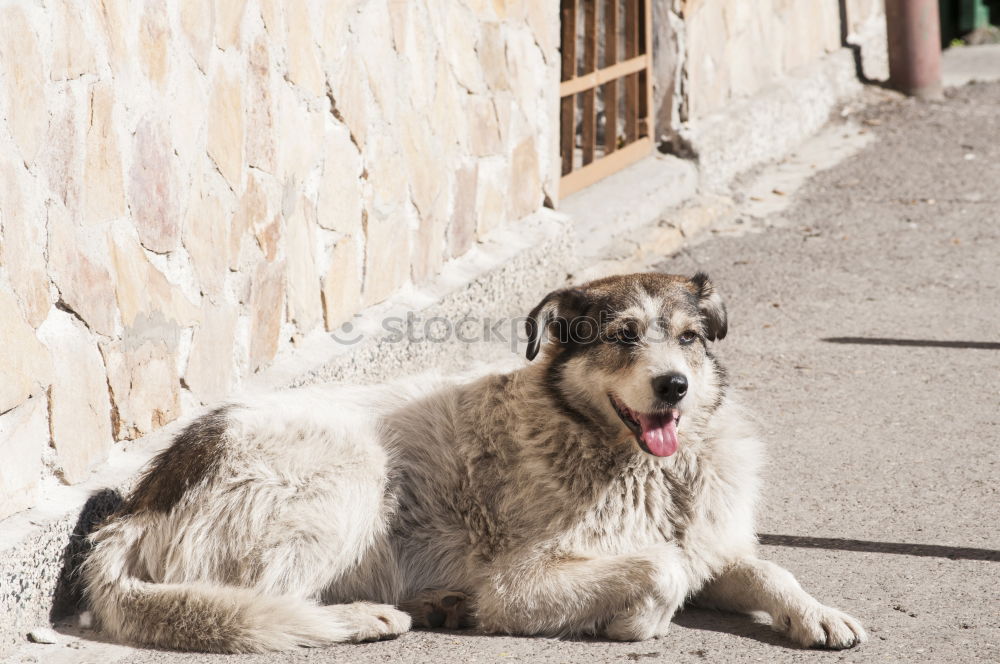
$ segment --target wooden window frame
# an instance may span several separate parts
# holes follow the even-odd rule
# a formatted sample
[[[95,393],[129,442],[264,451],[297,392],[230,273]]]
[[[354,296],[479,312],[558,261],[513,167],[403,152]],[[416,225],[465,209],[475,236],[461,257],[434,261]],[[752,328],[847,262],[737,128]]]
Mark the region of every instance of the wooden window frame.
[[[560,158],[562,166],[559,193],[561,198],[580,190],[650,154],[654,146],[652,54],[652,0],[561,0]],[[605,105],[605,125],[604,156],[596,157],[597,133],[596,91],[602,85]],[[597,6],[599,2],[605,6],[605,67],[597,68],[598,37]],[[624,41],[625,58],[618,62],[618,9],[623,2],[625,10]],[[624,145],[618,146],[618,117],[619,87],[624,94]],[[577,48],[580,41],[577,28],[581,6],[583,11],[583,73],[578,72]],[[578,94],[581,98],[582,117],[581,144],[577,148],[576,111]],[[578,149],[581,165],[576,166]]]

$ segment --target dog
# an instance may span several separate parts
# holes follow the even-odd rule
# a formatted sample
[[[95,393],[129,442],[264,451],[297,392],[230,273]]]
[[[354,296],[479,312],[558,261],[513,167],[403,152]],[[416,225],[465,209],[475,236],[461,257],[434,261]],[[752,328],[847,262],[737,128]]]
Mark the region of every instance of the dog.
[[[326,386],[302,388],[218,408],[192,422],[153,460],[118,513],[91,535],[92,550],[82,569],[86,599],[99,625],[114,639],[163,648],[226,653],[265,651],[392,638],[415,626],[458,628],[471,625],[484,632],[637,641],[665,635],[674,613],[687,601],[724,610],[768,613],[773,626],[802,647],[849,648],[867,639],[859,622],[809,596],[789,572],[757,557],[754,518],[762,446],[728,386],[725,372],[707,346],[727,335],[727,310],[710,278],[646,273],[610,277],[550,293],[529,313],[526,367],[466,382],[429,377],[367,387]]]

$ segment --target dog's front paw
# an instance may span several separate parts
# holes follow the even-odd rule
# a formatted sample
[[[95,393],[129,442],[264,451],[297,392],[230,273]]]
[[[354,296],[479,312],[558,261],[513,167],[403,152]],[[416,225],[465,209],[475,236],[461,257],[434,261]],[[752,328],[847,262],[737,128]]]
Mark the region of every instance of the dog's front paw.
[[[323,608],[344,624],[350,632],[347,639],[356,642],[374,641],[394,638],[409,630],[411,626],[411,619],[409,615],[391,606],[366,602],[356,602],[351,604],[333,605]]]
[[[623,641],[640,641],[666,635],[672,618],[677,606],[668,607],[650,597],[638,605],[615,616],[606,627],[605,632],[606,637],[612,640]]]
[[[775,627],[787,634],[789,638],[804,647],[835,649],[843,649],[853,647],[867,641],[867,635],[859,622],[850,616],[836,609],[818,603],[800,612],[791,613],[778,617],[775,622]]]

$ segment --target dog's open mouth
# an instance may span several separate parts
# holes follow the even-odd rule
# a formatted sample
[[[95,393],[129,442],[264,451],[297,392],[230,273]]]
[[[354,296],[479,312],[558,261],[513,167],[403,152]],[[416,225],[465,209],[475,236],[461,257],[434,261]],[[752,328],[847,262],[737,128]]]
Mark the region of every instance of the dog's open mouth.
[[[617,414],[635,436],[638,443],[644,451],[659,457],[666,457],[675,453],[678,447],[677,427],[679,423],[680,413],[675,407],[665,411],[653,413],[640,413],[629,408],[613,395],[609,395],[610,401]]]

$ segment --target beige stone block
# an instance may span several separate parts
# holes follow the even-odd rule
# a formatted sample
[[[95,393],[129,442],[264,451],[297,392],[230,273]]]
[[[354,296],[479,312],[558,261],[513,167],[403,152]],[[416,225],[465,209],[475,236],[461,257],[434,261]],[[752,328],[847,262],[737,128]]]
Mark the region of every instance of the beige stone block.
[[[250,318],[250,342],[249,357],[251,371],[255,372],[270,363],[277,351],[285,307],[285,268],[283,261],[271,262],[261,261],[255,271],[252,281],[248,311]]]
[[[518,219],[535,212],[541,207],[544,194],[541,185],[541,179],[539,170],[537,149],[533,138],[529,137],[521,142],[513,152],[510,170],[511,177],[510,184],[510,191],[511,215],[512,219]]]
[[[500,139],[501,152],[507,152],[512,151],[515,146],[514,142],[515,138],[515,114],[518,112],[515,107],[515,102],[511,95],[506,94],[496,96],[493,100],[494,111],[496,115],[497,127]]]
[[[505,53],[507,61],[512,95],[495,95],[494,99],[500,114],[502,101],[508,107],[520,106],[531,119],[531,132],[537,132],[537,127],[541,124],[547,124],[549,108],[557,109],[559,101],[549,92],[558,87],[559,71],[554,64],[559,58],[553,59],[553,65],[548,65],[540,54],[532,36],[524,30],[510,31],[506,39]],[[501,116],[501,128],[507,125]],[[550,117],[552,122],[557,118],[557,114]]]
[[[88,100],[79,97],[69,85],[59,85],[56,90],[51,107],[51,112],[43,149],[43,164],[49,187],[59,200],[76,216],[79,209],[83,166],[82,159],[82,134],[79,123],[83,113],[77,104],[86,105]]]
[[[375,105],[380,109],[383,116],[389,118],[397,117],[401,91],[407,83],[400,75],[403,67],[401,60],[407,57],[396,54],[391,45],[391,24],[384,3],[369,2],[362,5],[352,26],[353,31],[361,37],[352,42],[349,48],[357,52],[364,68]],[[369,39],[366,35],[383,35],[383,39]]]
[[[264,255],[266,260],[272,261],[277,257],[278,251],[284,239],[284,226],[281,222],[281,216],[279,212],[263,220],[262,223],[254,228],[254,236],[258,247]]]
[[[45,211],[42,192],[21,161],[15,154],[0,154],[0,225],[3,229],[0,244],[0,264],[5,268],[14,292],[18,297],[20,309],[31,326],[36,327],[44,320],[50,307],[49,282],[44,254],[46,245]]]
[[[0,412],[4,412],[22,403],[31,396],[41,394],[52,380],[52,366],[47,348],[38,341],[34,330],[22,316],[15,296],[7,283],[0,281],[0,338],[3,342],[0,346],[0,375],[4,376],[0,384]]]
[[[278,35],[283,33],[283,9],[286,3],[282,0],[259,0],[260,12],[266,31],[272,35]],[[330,3],[335,6],[345,5],[346,3],[340,2]]]
[[[721,11],[725,38],[731,39],[749,28],[751,22],[755,20],[754,13],[764,9],[760,7],[760,3],[749,3],[744,0],[728,0],[721,4]]]
[[[463,166],[455,173],[455,191],[452,217],[449,232],[449,245],[450,255],[454,257],[466,253],[472,246],[476,240],[477,212],[478,169],[476,164]]]
[[[177,418],[181,412],[177,351],[180,329],[175,322],[169,321],[159,312],[154,312],[151,316],[139,315],[132,326],[126,328],[120,340],[102,342],[101,349],[107,368],[108,382],[114,407],[112,421],[115,439],[135,439],[153,431]]]
[[[357,12],[358,0],[349,0],[340,2],[323,3],[322,30],[319,38],[320,46],[324,54],[327,71],[335,71],[339,69],[343,61],[343,55],[351,50],[348,46],[352,29],[352,22]],[[404,8],[415,4],[410,2],[390,2],[388,9],[391,16],[395,14],[399,8]],[[263,0],[265,4],[275,0]]]
[[[138,38],[138,52],[143,71],[148,79],[156,86],[162,89],[168,72],[168,45],[170,37],[170,28],[165,2],[146,2],[140,20]]]
[[[289,317],[303,334],[313,329],[319,322],[321,313],[320,280],[316,265],[315,249],[316,245],[316,233],[313,208],[307,200],[301,199],[290,216],[286,220],[286,263]]]
[[[217,46],[223,50],[239,46],[242,32],[242,26],[246,12],[247,0],[215,0],[215,41]],[[292,2],[291,5],[305,4],[302,2]]]
[[[46,109],[43,63],[36,32],[28,20],[21,5],[13,3],[0,6],[0,24],[3,28],[3,37],[0,42],[0,78],[3,82],[6,100],[7,124],[25,162],[32,165],[44,139],[48,117]]]
[[[388,6],[393,46],[397,53],[406,54],[411,52],[410,43],[414,36],[412,29],[417,3],[409,2],[389,2]]]
[[[435,91],[436,64],[440,56],[440,50],[426,8],[422,3],[390,3],[390,15],[395,53],[389,64],[394,68],[398,83],[396,93],[401,102],[407,100],[410,106],[423,114],[432,101]]]
[[[357,241],[351,235],[340,239],[333,247],[330,254],[330,265],[323,279],[322,288],[322,298],[325,327],[328,331],[332,331],[348,320],[361,309],[362,278]]]
[[[439,272],[446,258],[446,249],[447,245],[446,234],[448,225],[447,218],[440,214],[436,210],[426,215],[422,215],[412,243],[411,270],[412,279],[416,283],[423,283]]]
[[[819,3],[818,12],[818,16],[815,24],[815,28],[820,31],[822,48],[827,53],[837,51],[841,46],[840,21],[840,17],[838,5],[834,3]]]
[[[486,84],[492,92],[509,89],[509,83],[506,50],[506,38],[501,25],[493,22],[482,23],[479,40],[476,47],[476,51],[484,74]]]
[[[224,290],[229,266],[230,228],[233,211],[232,193],[214,173],[204,173],[192,187],[184,224],[183,242],[191,257],[201,292],[214,302],[219,302]]]
[[[348,50],[338,77],[330,81],[331,89],[335,105],[332,111],[347,126],[362,151],[366,148],[368,120],[373,111],[369,107],[367,80],[363,62],[355,50]]]
[[[435,26],[439,30],[443,27],[443,31],[439,34],[444,56],[450,64],[456,78],[463,87],[473,93],[485,93],[486,87],[483,70],[476,52],[476,45],[479,37],[480,19],[469,10],[459,7],[450,7],[443,12],[443,26]]]
[[[323,173],[318,194],[317,207],[317,220],[320,227],[350,235],[360,236],[363,204],[363,198],[361,185],[362,169],[361,157],[351,139],[349,131],[345,126],[336,126],[326,132],[324,154]]]
[[[553,63],[558,60],[560,43],[560,24],[559,7],[556,3],[536,2],[526,2],[528,24],[534,40],[542,52],[546,62]]]
[[[83,233],[56,202],[48,206],[48,271],[59,292],[62,303],[83,320],[90,329],[105,336],[114,336],[117,311],[112,280],[98,248],[87,242]]]
[[[125,202],[123,170],[114,120],[114,93],[110,84],[103,82],[93,86],[90,95],[90,109],[86,134],[86,147],[84,167],[83,208],[83,219],[87,224],[99,223],[122,216],[125,212]]]
[[[790,6],[785,15],[785,29],[787,34],[796,36],[785,41],[784,70],[788,72],[814,62],[829,49],[836,50],[839,46],[839,16],[836,4],[826,8],[808,3],[797,3]]]
[[[309,109],[298,97],[295,91],[288,84],[283,84],[279,86],[278,103],[278,126],[277,135],[281,137],[277,146],[278,167],[276,175],[285,187],[297,190],[320,160],[323,152],[323,142],[324,120],[321,113]]]
[[[129,172],[128,194],[132,216],[142,244],[156,253],[165,253],[177,248],[180,242],[181,223],[179,205],[179,190],[172,146],[168,142],[169,130],[163,120],[154,116],[148,116],[140,121],[133,136],[132,163]]]
[[[376,214],[369,216],[367,226],[365,266],[365,276],[363,300],[366,307],[384,301],[408,281],[410,274],[409,258],[410,254],[410,235],[405,218],[401,213],[388,217]]]
[[[50,79],[55,80],[65,80],[77,78],[83,75],[96,73],[96,60],[94,50],[94,41],[89,39],[83,25],[80,3],[73,0],[57,0],[48,6],[53,17],[52,30],[52,49],[50,69]]]
[[[469,119],[468,129],[470,134],[469,147],[476,156],[485,156],[497,154],[502,150],[502,145],[498,120],[493,101],[489,96],[468,96],[465,106]]]
[[[178,0],[179,21],[181,30],[190,44],[190,52],[202,72],[208,72],[213,49],[215,28],[215,6],[213,2],[202,0]]]
[[[403,218],[404,207],[409,199],[406,164],[400,154],[397,140],[389,135],[383,135],[374,140],[366,154],[369,188],[371,196],[369,208],[374,215],[386,218],[395,216],[399,219]]]
[[[246,84],[247,106],[246,147],[246,160],[248,165],[272,174],[275,172],[274,104],[271,93],[271,76],[272,64],[266,36],[262,34],[257,37],[250,49],[248,75]]]
[[[49,349],[54,365],[59,371],[49,390],[49,403],[51,439],[63,480],[71,485],[86,479],[92,469],[107,459],[112,442],[112,413],[105,367],[92,334],[71,314],[54,309],[39,329],[39,336]],[[137,377],[138,382],[145,381],[145,376]]]
[[[171,283],[164,274],[151,263],[137,240],[131,234],[121,233],[109,241],[109,252],[112,271],[114,275],[114,290],[123,325],[127,328],[135,325],[139,317],[148,317],[158,314],[181,327],[190,326],[199,320],[199,308],[183,294],[179,287]]]
[[[476,210],[477,228],[477,238],[482,239],[492,231],[505,223],[508,218],[508,202],[511,196],[510,185],[511,180],[510,165],[505,159],[493,158],[480,161],[478,171]]]
[[[369,160],[369,179],[371,198],[367,206],[368,210],[365,243],[365,269],[364,302],[366,306],[383,301],[408,280],[410,273],[410,230],[408,223],[412,216],[412,208],[409,202],[406,165],[397,151],[398,147],[391,137],[379,137],[370,145]]]
[[[122,78],[132,69],[133,63],[126,38],[132,31],[126,27],[127,21],[126,17],[130,4],[116,0],[90,0],[92,8],[104,33],[104,42],[106,46],[109,64],[116,78]]]
[[[33,506],[37,500],[42,467],[41,455],[50,440],[47,416],[47,396],[40,395],[11,410],[0,415],[0,458],[4,459],[0,467],[0,520],[17,512]]]
[[[239,268],[242,245],[245,238],[254,237],[268,261],[275,260],[278,248],[278,237],[269,230],[273,220],[278,227],[277,215],[272,213],[265,187],[263,175],[250,171],[248,175],[246,188],[233,215],[230,231],[229,268],[234,271]]]
[[[436,131],[456,153],[466,154],[469,144],[469,119],[467,111],[467,94],[460,87],[452,74],[447,61],[443,58],[438,58],[435,75],[435,93],[432,103],[431,114],[435,119]]]
[[[492,12],[494,0],[460,0],[461,4],[469,8],[474,13],[478,15],[483,15]]]
[[[221,66],[216,68],[212,82],[209,96],[207,149],[209,154],[233,189],[239,191],[242,187],[244,134],[245,124],[242,90],[242,84],[239,74]]]
[[[194,330],[191,349],[184,377],[185,383],[202,404],[220,400],[228,394],[233,386],[235,364],[233,354],[236,335],[237,310],[234,305],[227,303],[210,304],[205,307],[202,321]]]
[[[175,59],[167,94],[175,108],[198,109],[197,112],[173,113],[170,119],[170,139],[176,154],[176,170],[186,185],[193,175],[211,167],[211,161],[206,151],[207,141],[207,119],[205,111],[208,105],[208,82],[206,76],[201,72],[193,58],[184,57]],[[180,194],[183,200],[184,192]]]
[[[286,5],[286,24],[287,36],[286,49],[288,78],[296,85],[316,97],[325,95],[325,77],[322,70],[319,51],[316,44],[312,28],[314,22],[306,2],[291,2]],[[382,40],[370,40],[377,43]]]
[[[408,114],[403,121],[402,128],[401,146],[409,175],[408,179],[412,199],[423,219],[432,215],[441,198],[445,177],[440,171],[440,167],[434,163],[435,156],[442,154],[433,135],[428,131],[426,117],[416,114]]]

